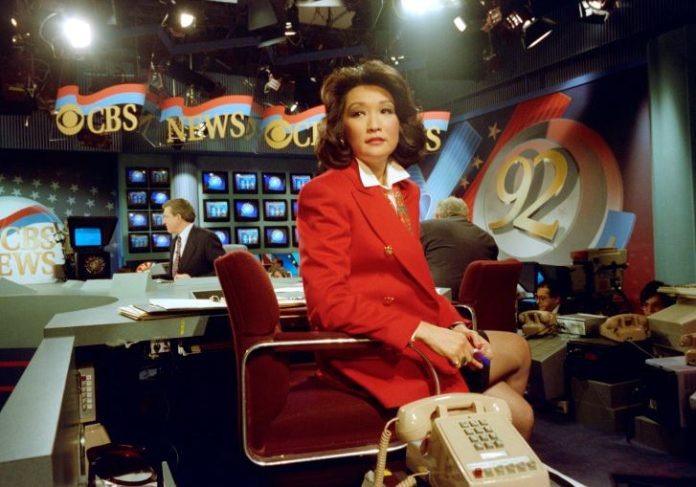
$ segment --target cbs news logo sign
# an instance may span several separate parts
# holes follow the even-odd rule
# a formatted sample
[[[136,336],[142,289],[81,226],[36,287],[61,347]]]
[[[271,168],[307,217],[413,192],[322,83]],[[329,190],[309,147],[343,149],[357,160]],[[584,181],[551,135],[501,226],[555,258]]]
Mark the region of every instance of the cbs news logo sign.
[[[77,134],[86,126],[90,132],[97,134],[113,133],[122,130],[127,132],[134,131],[138,126],[138,118],[136,114],[138,106],[132,103],[121,106],[117,105],[102,107],[97,107],[91,110],[85,115],[81,107],[74,104],[66,104],[59,110],[56,116],[56,123],[59,131],[68,136]]]

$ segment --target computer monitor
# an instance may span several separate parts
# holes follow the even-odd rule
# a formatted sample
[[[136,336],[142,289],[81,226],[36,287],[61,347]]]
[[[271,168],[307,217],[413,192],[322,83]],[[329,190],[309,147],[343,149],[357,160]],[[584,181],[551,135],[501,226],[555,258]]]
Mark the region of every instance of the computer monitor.
[[[109,243],[112,237],[117,221],[117,217],[94,217],[72,216],[67,218],[67,222],[69,233],[69,240],[72,247],[77,250],[90,248],[93,249],[101,248]]]
[[[127,215],[128,223],[128,230],[147,230],[149,226],[149,221],[148,212],[144,211],[129,211]]]
[[[290,237],[288,227],[284,226],[266,226],[264,229],[264,239],[265,247],[272,248],[280,247],[281,248],[290,246]]]
[[[269,221],[286,221],[288,218],[288,208],[286,200],[263,200],[263,206],[264,220]]]
[[[262,173],[262,190],[264,194],[282,194],[286,193],[286,175],[283,173]]]
[[[126,168],[126,186],[131,187],[145,187],[148,185],[147,168]]]
[[[293,221],[297,219],[298,205],[298,200],[292,200],[291,203],[291,217]]]
[[[150,250],[149,234],[145,233],[128,233],[128,248],[131,253],[138,253],[149,252]]]
[[[255,221],[259,221],[259,204],[258,200],[246,199],[234,199],[234,218],[236,222]]]
[[[239,194],[254,194],[258,193],[258,177],[256,172],[233,172],[233,192]]]
[[[312,177],[311,174],[304,174],[290,173],[290,185],[291,193],[298,194],[303,186],[310,181]]]
[[[245,245],[249,248],[259,248],[261,239],[260,236],[260,227],[235,227],[235,241],[237,244],[241,244]]]
[[[226,228],[212,228],[209,230],[212,230],[216,235],[219,239],[222,245],[226,245],[231,243],[230,229]]]
[[[150,225],[151,229],[156,230],[162,230],[166,228],[164,221],[163,211],[154,211],[150,213]]]
[[[229,206],[229,200],[225,199],[208,199],[204,200],[203,215],[204,222],[224,222],[229,221],[230,217]]]
[[[155,232],[151,234],[151,238],[152,250],[156,252],[161,251],[168,251],[171,246],[171,234],[164,232]]]
[[[150,187],[164,187],[168,188],[170,185],[170,170],[166,168],[150,168],[149,173]]]
[[[147,191],[143,190],[127,190],[126,193],[127,207],[130,209],[139,209],[148,207],[148,196]]]
[[[295,247],[299,247],[299,236],[297,228],[294,224],[292,227],[293,245]]]
[[[150,190],[150,200],[151,206],[155,208],[159,208],[170,199],[170,190]]]
[[[202,192],[206,194],[224,193],[228,193],[228,173],[224,171],[206,171],[202,173]]]

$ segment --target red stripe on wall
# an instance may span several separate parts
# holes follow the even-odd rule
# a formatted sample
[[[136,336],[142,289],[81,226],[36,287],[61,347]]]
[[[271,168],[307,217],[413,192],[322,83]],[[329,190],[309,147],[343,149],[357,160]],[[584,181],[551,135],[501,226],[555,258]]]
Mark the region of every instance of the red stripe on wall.
[[[26,368],[29,365],[30,361],[25,361],[21,360],[23,361],[0,361],[0,367],[22,367]]]
[[[0,392],[11,392],[14,390],[14,386],[0,386]]]

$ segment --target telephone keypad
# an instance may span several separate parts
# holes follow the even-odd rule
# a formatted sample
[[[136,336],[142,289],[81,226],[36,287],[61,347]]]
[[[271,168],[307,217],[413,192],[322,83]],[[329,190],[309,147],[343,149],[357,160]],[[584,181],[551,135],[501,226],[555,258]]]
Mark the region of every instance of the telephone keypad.
[[[477,451],[499,449],[504,447],[504,444],[485,419],[473,419],[469,420],[463,420],[458,423],[467,437]]]

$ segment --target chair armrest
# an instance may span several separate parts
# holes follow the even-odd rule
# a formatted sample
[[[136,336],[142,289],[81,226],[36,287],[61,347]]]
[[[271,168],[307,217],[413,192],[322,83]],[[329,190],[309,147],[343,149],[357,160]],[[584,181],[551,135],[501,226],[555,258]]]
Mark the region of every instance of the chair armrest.
[[[357,338],[341,332],[308,331],[310,332],[280,332],[275,334],[271,340],[256,343],[246,350],[243,361],[244,366],[249,356],[261,349],[270,348],[280,349],[278,351],[312,351],[331,350],[358,347],[362,348],[367,347],[378,347],[382,346],[380,342],[367,338]]]
[[[461,312],[465,310],[468,312],[468,317],[472,322],[472,329],[476,331],[478,327],[477,319],[475,311],[471,306],[464,303],[455,302],[453,305],[460,313],[463,317],[467,317]]]

